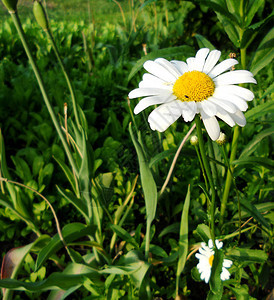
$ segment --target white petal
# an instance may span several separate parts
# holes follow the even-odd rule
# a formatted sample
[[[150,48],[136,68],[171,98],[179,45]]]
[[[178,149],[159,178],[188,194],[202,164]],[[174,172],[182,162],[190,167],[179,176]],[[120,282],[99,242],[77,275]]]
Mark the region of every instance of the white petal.
[[[218,109],[216,116],[221,119],[231,127],[235,126],[235,123],[233,119],[228,112],[224,110],[220,107],[216,108]]]
[[[216,97],[216,98],[231,102],[232,103],[239,109],[242,111],[246,111],[248,107],[248,106],[245,100],[235,95],[230,93],[224,93],[219,91],[221,90],[217,89],[216,89],[214,93],[214,97]]]
[[[193,57],[191,57],[186,60],[189,70],[189,71],[193,71],[195,66],[195,58]]]
[[[163,80],[167,82],[172,82],[176,81],[177,78],[166,69],[166,68],[159,64],[153,61],[149,60],[145,62],[143,66],[148,72]]]
[[[232,84],[249,83],[257,83],[255,79],[254,80],[253,75],[251,72],[244,70],[237,70],[235,71],[231,71],[220,75],[213,79],[213,80],[216,85],[216,86]]]
[[[214,116],[213,117],[209,117],[209,116],[202,112],[202,119],[205,127],[211,139],[215,141],[216,140],[217,140],[220,134],[220,128],[218,122]]]
[[[211,117],[212,116],[216,115],[217,111],[216,105],[213,103],[207,100],[204,100],[200,102],[201,107],[204,112],[209,116]]]
[[[184,102],[184,105],[182,107],[182,115],[184,119],[185,122],[189,122],[193,120],[196,114],[197,109],[195,104],[195,106],[189,103],[192,103],[197,104],[194,102]]]
[[[215,242],[217,249],[221,249],[223,245],[223,242],[218,241],[220,240],[215,240]]]
[[[235,112],[237,113],[231,114],[230,115],[237,124],[242,127],[246,125],[246,120],[244,114],[239,110],[240,111]]]
[[[170,102],[171,101],[176,99],[176,96],[172,95],[166,96],[152,96],[144,98],[136,105],[134,109],[134,113],[137,114],[145,109],[150,106],[153,105],[161,104]]]
[[[145,96],[162,95],[169,95],[172,93],[169,91],[164,89],[156,88],[138,88],[131,91],[128,96],[131,99]]]
[[[163,104],[152,111],[148,118],[148,121],[152,130],[156,130],[160,132],[163,132],[181,116],[181,112],[180,103],[181,101],[176,101],[176,100],[169,103]]]
[[[205,62],[205,60],[209,52],[209,49],[207,48],[203,48],[201,49],[196,53],[194,65],[194,70],[196,70],[202,72]]]
[[[221,53],[219,50],[212,50],[209,54],[205,62],[205,64],[203,70],[204,73],[207,74],[211,71],[218,61],[220,57]]]
[[[249,89],[245,88],[235,85],[224,85],[216,87],[215,91],[217,91],[217,90],[223,93],[231,93],[240,97],[247,101],[250,101],[254,99],[254,94]]]
[[[184,74],[184,73],[189,71],[188,65],[184,62],[176,60],[172,60],[171,63],[175,65],[175,66],[181,74],[181,75]]]
[[[231,113],[235,113],[237,110],[236,106],[232,103],[228,101],[221,99],[213,97],[209,97],[207,100],[216,104],[222,108],[223,109]]]
[[[208,243],[208,247],[211,248],[213,248],[213,243],[212,239],[209,239]]]
[[[223,267],[228,268],[232,266],[233,262],[231,260],[225,259],[224,259],[223,263]]]
[[[168,70],[173,76],[177,78],[181,76],[181,74],[173,64],[167,60],[163,58],[159,58],[154,61],[159,64]]]
[[[171,89],[173,85],[169,85],[164,81],[155,76],[148,73],[146,73],[143,75],[143,79],[139,84],[139,88],[156,88]]]
[[[204,272],[204,277],[205,283],[208,283],[210,278],[211,273],[211,269],[209,270],[206,271],[208,272]]]
[[[233,66],[239,63],[238,62],[238,61],[234,59],[226,59],[214,67],[208,74],[211,78],[213,78],[224,72],[228,70]]]
[[[221,276],[221,280],[224,280],[222,281],[227,280],[230,278],[230,274],[228,270],[224,268],[222,268],[222,272],[220,278]]]

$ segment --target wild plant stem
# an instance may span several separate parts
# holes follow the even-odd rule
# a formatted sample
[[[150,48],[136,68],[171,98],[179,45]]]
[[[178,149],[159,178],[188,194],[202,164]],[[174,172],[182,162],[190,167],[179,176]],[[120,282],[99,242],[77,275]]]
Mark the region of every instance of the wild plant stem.
[[[214,184],[209,164],[208,160],[206,156],[205,148],[202,133],[201,123],[200,116],[198,115],[197,114],[195,118],[197,133],[199,144],[200,152],[205,170],[208,180],[211,191],[211,201],[209,215],[210,213],[210,223],[211,237],[213,241],[213,244],[215,241],[215,222],[214,218],[215,210],[215,200],[216,196]]]
[[[150,236],[151,222],[147,220],[146,235],[145,250],[145,260],[148,260],[149,254],[150,240]]]
[[[78,174],[77,168],[69,148],[65,139],[63,135],[60,127],[54,112],[52,108],[46,91],[44,85],[40,72],[34,60],[28,45],[19,17],[17,13],[18,12],[10,12],[10,14],[14,23],[24,48],[29,60],[34,72],[40,89],[45,103],[52,120],[53,123],[58,134],[60,138],[69,161],[76,174]]]
[[[74,114],[76,122],[78,128],[80,128],[80,123],[78,114],[77,109],[76,99],[74,90],[69,77],[66,70],[62,60],[60,56],[59,52],[54,39],[51,32],[48,30],[43,30],[46,32],[48,39],[49,39],[61,68],[66,81],[71,95],[72,102]]]

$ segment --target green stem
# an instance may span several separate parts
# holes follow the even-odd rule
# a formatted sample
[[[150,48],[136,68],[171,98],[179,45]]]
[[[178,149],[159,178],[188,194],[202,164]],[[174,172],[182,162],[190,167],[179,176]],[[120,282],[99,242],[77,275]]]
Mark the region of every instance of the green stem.
[[[54,39],[51,32],[48,30],[44,30],[46,33],[50,41],[56,56],[61,68],[68,86],[71,96],[74,114],[77,126],[80,128],[80,123],[78,115],[77,108],[75,93],[73,88],[69,77],[64,66],[63,61],[62,61],[57,47]]]
[[[69,148],[65,139],[63,135],[54,112],[52,108],[45,89],[43,81],[38,68],[35,62],[31,53],[27,42],[25,36],[19,17],[17,13],[18,12],[10,12],[10,14],[17,30],[19,36],[29,60],[34,72],[39,86],[45,103],[46,105],[50,115],[53,123],[60,138],[69,161],[76,174],[78,175],[78,173],[77,168]]]
[[[204,179],[206,188],[208,191],[208,183],[207,178],[205,172],[205,171],[201,157],[198,146],[196,144],[195,147],[196,152],[200,165]]]
[[[195,123],[196,121],[197,134],[199,142],[199,146],[202,159],[205,170],[209,183],[211,191],[211,199],[210,212],[211,237],[213,241],[214,245],[215,243],[215,222],[214,218],[215,210],[215,200],[216,196],[214,184],[209,164],[208,160],[206,156],[205,148],[202,133],[201,123],[200,116],[196,114]]]

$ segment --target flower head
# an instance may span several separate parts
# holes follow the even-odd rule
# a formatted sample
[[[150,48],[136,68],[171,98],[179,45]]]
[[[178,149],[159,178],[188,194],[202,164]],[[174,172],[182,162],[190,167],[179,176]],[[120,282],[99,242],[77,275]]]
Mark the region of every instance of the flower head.
[[[236,124],[240,126],[245,126],[246,122],[245,118],[242,112],[247,110],[248,106],[246,102],[253,100],[254,95],[250,90],[236,85],[240,83],[257,83],[251,72],[244,70],[228,71],[239,62],[232,58],[227,59],[217,64],[221,54],[218,50],[211,51],[206,48],[202,48],[197,52],[195,57],[188,58],[185,62],[175,60],[169,61],[163,58],[159,58],[153,61],[149,60],[144,63],[144,68],[150,73],[145,73],[142,80],[139,84],[139,88],[132,90],[129,94],[129,98],[145,97],[135,107],[134,111],[135,115],[150,106],[160,104],[157,108],[152,111],[148,117],[148,121],[152,130],[163,132],[181,116],[187,122],[192,121],[196,114],[200,114],[206,129],[212,140],[216,140],[220,134],[220,128],[216,116],[232,127]]]
[[[194,255],[199,259],[199,263],[197,265],[198,270],[201,275],[201,279],[208,283],[211,275],[211,269],[213,264],[214,256],[215,253],[213,249],[213,243],[211,239],[208,242],[208,247],[205,242],[201,243],[201,248],[199,248],[199,252]],[[233,263],[231,260],[225,259],[223,261],[222,271],[220,276],[222,281],[226,280],[230,278],[230,274],[227,268],[231,267],[232,263]],[[221,249],[223,245],[223,243],[217,240],[215,240],[215,242],[217,249]]]

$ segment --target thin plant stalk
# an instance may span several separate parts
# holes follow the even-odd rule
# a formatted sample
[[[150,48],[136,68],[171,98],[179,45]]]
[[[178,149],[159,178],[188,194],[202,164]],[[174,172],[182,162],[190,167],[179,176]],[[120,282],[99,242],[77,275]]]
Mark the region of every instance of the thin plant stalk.
[[[211,191],[211,195],[210,214],[210,221],[211,237],[213,241],[214,244],[215,242],[215,222],[214,218],[215,210],[215,200],[216,196],[214,184],[209,164],[208,160],[206,156],[205,147],[203,139],[202,132],[200,116],[197,115],[195,118],[197,133],[199,144],[200,151],[203,163],[205,170],[209,183]]]
[[[14,23],[24,48],[29,60],[34,72],[40,89],[45,103],[52,120],[53,123],[58,134],[60,138],[69,161],[74,171],[78,174],[77,168],[67,143],[63,135],[60,127],[54,112],[51,105],[46,91],[44,85],[40,72],[34,60],[28,45],[19,17],[17,13],[18,12],[10,12],[10,14]]]
[[[80,123],[77,108],[75,93],[69,77],[66,70],[62,60],[60,56],[59,52],[52,34],[50,31],[51,30],[44,29],[45,33],[46,33],[49,40],[52,46],[57,59],[60,66],[62,70],[64,76],[71,95],[72,102],[75,119],[76,123],[78,128],[80,128]]]
[[[220,215],[220,223],[221,227],[223,225],[224,217],[225,212],[230,190],[232,184],[234,167],[232,165],[230,171],[227,172],[227,173],[224,192],[223,195],[221,202]],[[240,131],[241,131],[239,126],[237,126],[234,130],[232,142],[231,153],[229,163],[230,161],[230,165],[236,158],[237,151],[238,141],[240,135]],[[245,69],[246,67],[246,48],[240,48],[240,56],[242,68]],[[242,19],[243,21],[244,19],[244,0],[241,0],[240,5],[240,15]],[[242,41],[242,38],[244,34],[244,29],[240,29],[240,41]],[[240,205],[238,202],[239,208],[240,209]],[[239,217],[240,215],[240,210],[239,211]]]
[[[196,125],[197,124],[194,124],[183,139],[180,145],[177,150],[170,168],[166,179],[161,189],[160,194],[161,195],[162,195],[170,179],[174,168],[177,160],[182,149],[186,141],[194,129],[195,129]]]

